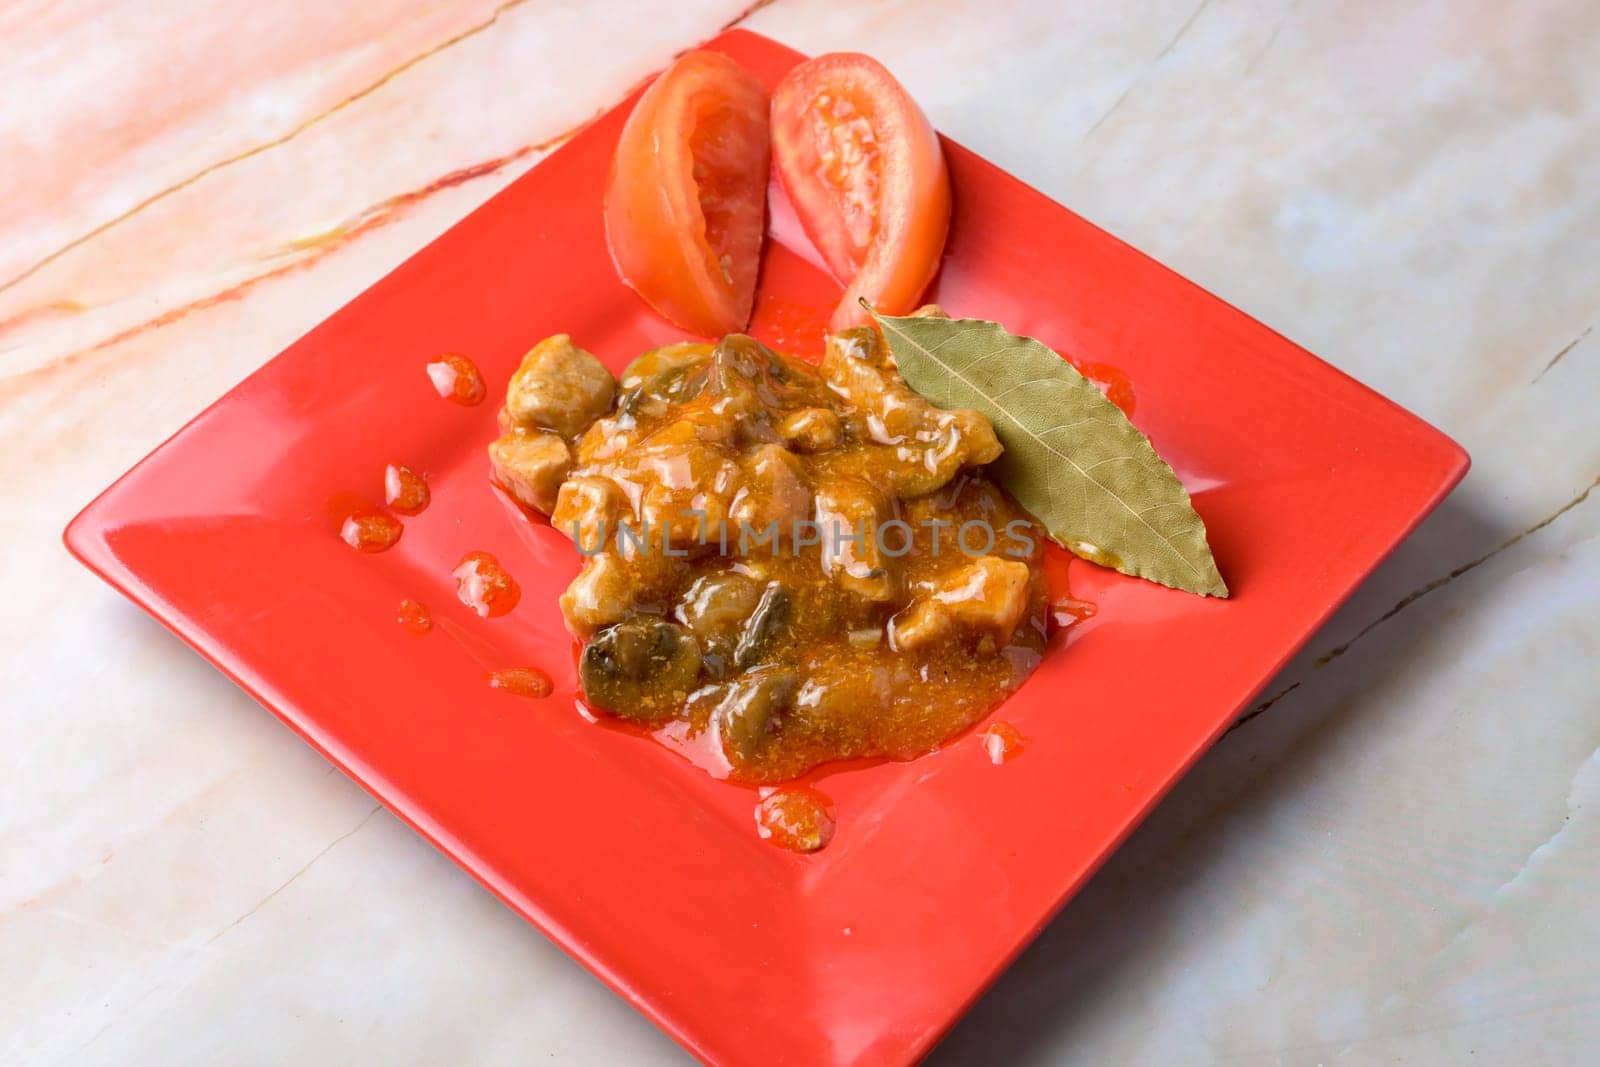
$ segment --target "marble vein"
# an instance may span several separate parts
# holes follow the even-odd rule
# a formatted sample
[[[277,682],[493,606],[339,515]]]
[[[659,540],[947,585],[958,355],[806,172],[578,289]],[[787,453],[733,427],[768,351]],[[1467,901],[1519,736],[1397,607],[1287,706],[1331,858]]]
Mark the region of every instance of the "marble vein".
[[[529,0],[506,0],[485,20],[412,57],[384,74],[363,88],[321,111],[295,124],[283,134],[217,161],[149,195],[131,207],[54,250],[0,285],[0,293],[12,288],[70,252],[118,226],[155,204],[224,169],[288,143],[312,128],[376,92],[419,64],[462,42],[494,26],[506,11],[524,4]]]
[[[722,25],[721,30],[725,31],[739,26],[756,13],[774,4],[777,0],[755,0]]]
[[[236,918],[208,938],[205,944],[210,945],[250,918],[305,874],[320,860],[339,845],[359,832],[382,810],[382,804],[375,804],[353,827],[337,836],[318,851],[291,875]]]
[[[63,1062],[69,1062],[95,1045],[109,1032],[125,1019],[135,1012],[152,997],[167,987],[167,980],[160,980],[144,990],[129,1003],[117,1011],[100,1026],[85,1040],[63,1058]]]
[[[1575,338],[1560,349],[1553,356],[1534,378],[1531,384],[1535,384],[1560,362],[1565,356],[1580,345],[1593,331],[1592,325],[1583,329]]]
[[[70,365],[150,331],[175,323],[196,312],[240,299],[262,283],[311,266],[366,233],[395,220],[424,199],[440,191],[500,173],[508,166],[545,154],[567,141],[604,111],[598,106],[589,116],[559,133],[491,158],[459,167],[421,186],[389,196],[353,213],[347,221],[314,235],[288,240],[272,253],[295,258],[123,328],[84,347],[63,354],[0,382],[0,397],[59,366]],[[493,27],[506,12],[527,0],[508,0],[481,22],[446,39],[405,61],[357,92],[295,125],[285,134],[210,165],[144,199],[139,204],[62,247],[1,285],[0,292],[15,286],[43,268],[167,198],[224,169],[283,146],[328,119],[378,91],[424,61]],[[77,300],[53,300],[25,309],[0,322],[0,336],[37,319],[89,311],[89,305]],[[721,29],[733,28],[776,1],[756,0],[722,24]],[[673,53],[674,58],[693,46],[689,44]]]
[[[1208,6],[1211,0],[1201,0],[1172,36],[1150,61],[1145,71],[1128,84],[1101,115],[1090,125],[1080,139],[1080,143],[1088,141],[1102,125],[1116,113],[1130,96],[1142,83],[1148,70],[1157,66],[1170,54]]]
[[[1549,835],[1530,849],[1513,872],[1490,891],[1475,913],[1464,919],[1453,934],[1411,965],[1412,976],[1397,986],[1378,1007],[1375,1020],[1380,1022],[1404,1007],[1410,994],[1431,976],[1430,965],[1449,956],[1456,947],[1463,944],[1482,924],[1494,916],[1497,903],[1516,890],[1542,861],[1553,855],[1560,839],[1569,831],[1580,806],[1577,796],[1579,785],[1585,774],[1600,770],[1600,748],[1595,748],[1573,773],[1567,785],[1564,812]],[[1341,1061],[1355,1049],[1372,1040],[1432,1032],[1444,1028],[1457,1028],[1510,1017],[1503,1015],[1462,1020],[1439,1027],[1413,1027],[1386,1031],[1380,1026],[1360,1038],[1347,1043],[1333,1057]]]
[[[72,365],[147,332],[178,322],[195,312],[239,299],[262,283],[311,266],[370,231],[394,221],[423,200],[443,190],[499,173],[510,165],[551,150],[568,140],[596,117],[592,115],[583,122],[544,141],[522,146],[507,154],[458,168],[420,187],[391,196],[358,212],[350,221],[318,234],[286,243],[279,251],[294,258],[218,291],[190,301],[121,330],[86,347],[63,354],[35,368],[0,381],[0,399],[12,387],[20,387],[32,379],[46,376],[61,366]]]
[[[1173,51],[1177,44],[1188,32],[1209,5],[1212,0],[1202,0],[1179,27],[1177,31],[1173,36],[1154,58],[1151,65],[1158,63]]]
[[[1572,819],[1579,807],[1577,796],[1578,785],[1585,773],[1600,769],[1600,748],[1596,748],[1573,773],[1566,790],[1565,810],[1558,824],[1548,836],[1533,847],[1512,873],[1490,892],[1481,914],[1463,923],[1457,932],[1423,959],[1424,964],[1443,956],[1464,939],[1492,909],[1494,902],[1516,888],[1542,858],[1550,855],[1560,839],[1572,826]],[[1396,1003],[1420,981],[1420,977],[1406,983],[1390,995],[1388,1004]]]
[[[1365,636],[1422,598],[1481,566],[1526,538],[1544,529],[1569,512],[1585,503],[1595,488],[1600,487],[1599,475],[1586,488],[1558,509],[1509,538],[1490,551],[1413,590],[1382,614],[1359,629],[1355,635],[1318,657],[1312,665],[1312,670],[1321,669],[1340,657]],[[1230,726],[1227,732],[1231,733],[1257,718],[1302,685],[1302,681],[1295,681],[1260,703]]]
[[[411,69],[446,50],[495,26],[505,13],[528,2],[524,0],[505,0],[487,18],[404,61],[366,86],[329,107],[299,122],[280,135],[217,161],[149,195],[134,205],[52,251],[0,284],[0,293],[10,289],[82,245],[111,230],[155,204],[221,170],[288,143],[329,118],[377,92]],[[759,11],[773,4],[776,0],[756,0],[722,25],[723,31],[737,26]],[[24,317],[79,309],[68,302],[58,302],[25,312]],[[0,324],[0,332],[16,322]]]
[[[1276,21],[1266,40],[1245,66],[1244,72],[1247,76],[1254,71],[1270,52],[1284,29],[1292,17],[1295,10],[1299,5],[1296,3],[1291,5],[1288,11]]]
[[[1314,666],[1325,666],[1346,653],[1354,643],[1420,599],[1477,568],[1532,535],[1548,527],[1569,512],[1585,503],[1594,489],[1600,485],[1599,475],[1583,491],[1553,512],[1532,525],[1520,531],[1490,551],[1460,566],[1408,594],[1382,615],[1366,625],[1352,637],[1318,658]]]

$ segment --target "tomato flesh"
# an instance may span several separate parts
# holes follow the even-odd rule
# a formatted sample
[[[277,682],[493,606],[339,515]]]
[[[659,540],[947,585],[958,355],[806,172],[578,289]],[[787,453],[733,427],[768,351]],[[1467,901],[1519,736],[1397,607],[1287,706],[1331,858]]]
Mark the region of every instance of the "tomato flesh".
[[[939,140],[924,114],[894,77],[878,61],[856,53],[834,53],[803,62],[787,74],[774,91],[772,101],[772,157],[775,170],[807,234],[834,275],[847,287],[829,327],[836,330],[861,323],[866,317],[858,299],[864,298],[882,313],[903,314],[912,310],[938,269],[948,230],[951,204],[948,175]]]
[[[696,51],[682,56],[644,92],[623,128],[605,190],[604,215],[608,243],[619,274],[654,310],[684,329],[710,338],[743,329],[752,309],[764,231],[766,186],[770,167],[768,93],[755,77],[720,52]]]

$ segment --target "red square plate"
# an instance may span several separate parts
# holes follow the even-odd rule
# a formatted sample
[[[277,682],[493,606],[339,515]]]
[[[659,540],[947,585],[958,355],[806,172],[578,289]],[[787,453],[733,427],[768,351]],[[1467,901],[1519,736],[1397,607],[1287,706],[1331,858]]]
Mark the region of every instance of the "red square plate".
[[[1205,600],[1074,563],[1074,593],[1100,605],[999,713],[1030,740],[1024,756],[996,768],[970,734],[916,761],[851,767],[818,775],[840,818],[835,842],[811,857],[781,852],[755,835],[752,790],[717,781],[654,741],[587,723],[574,709],[575,670],[555,601],[579,563],[565,539],[508,507],[488,486],[484,448],[495,435],[495,397],[534,340],[565,330],[613,366],[679,335],[618,282],[603,245],[601,183],[630,98],[250,377],[111,487],[70,525],[65,539],[81,560],[171,628],[394,811],[700,1057],[726,1063],[903,1063],[925,1052],[1327,616],[1464,474],[1468,457],[1448,438],[1249,318],[954,144],[946,144],[957,207],[937,298],[955,312],[1000,320],[1081,360],[1119,367],[1136,390],[1135,418],[1191,489],[1234,599]],[[812,343],[840,290],[781,216],[766,264],[754,333],[776,344]],[[435,500],[386,554],[358,555],[336,537],[340,506],[353,492],[378,501],[387,462],[426,472]],[[523,584],[521,605],[505,618],[481,619],[457,602],[449,572],[471,550],[493,551]],[[441,351],[465,352],[484,369],[491,400],[468,409],[441,401],[423,367]],[[745,31],[712,41],[771,84],[800,56]],[[486,670],[523,663],[550,669],[557,694],[537,703],[488,689]],[[431,606],[436,627],[417,637],[395,623],[403,596]]]

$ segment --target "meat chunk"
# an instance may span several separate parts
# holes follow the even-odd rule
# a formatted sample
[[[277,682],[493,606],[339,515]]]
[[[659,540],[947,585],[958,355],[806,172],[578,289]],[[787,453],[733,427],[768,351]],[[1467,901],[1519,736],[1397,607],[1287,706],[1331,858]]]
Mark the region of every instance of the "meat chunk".
[[[804,453],[814,453],[826,451],[837,446],[842,436],[841,421],[836,413],[827,408],[811,407],[794,411],[783,418],[778,427],[780,436],[791,448]]]
[[[991,462],[1001,456],[1002,448],[990,422],[982,413],[971,409],[941,410],[930,407],[924,424],[913,436],[913,443],[894,446],[894,454],[897,461],[893,483],[898,493],[908,499],[940,490],[963,470]]]
[[[571,467],[572,457],[567,444],[559,437],[551,433],[529,432],[515,432],[500,437],[489,446],[489,457],[496,478],[519,502],[548,516],[555,507],[559,490]]]
[[[597,418],[578,438],[576,444],[577,463],[584,466],[610,460],[622,455],[634,445],[639,434],[631,416],[613,415]]]
[[[706,445],[716,447],[732,446],[739,436],[738,423],[719,411],[702,408],[684,411],[675,419],[659,427],[643,443],[648,447],[661,453],[681,445]]]
[[[575,346],[567,334],[555,334],[539,342],[524,357],[508,386],[505,411],[511,420],[523,427],[550,430],[569,438],[578,435],[610,408],[616,383],[609,371],[591,354]]]
[[[747,533],[747,541],[769,544],[773,549],[791,543],[795,521],[809,519],[813,496],[803,480],[803,470],[797,457],[778,444],[758,446],[743,459],[745,475],[743,483],[733,499],[729,516],[734,521],[733,537]],[[775,527],[775,536],[767,537],[768,527]]]
[[[640,487],[638,511],[642,529],[656,552],[684,551],[700,555],[718,547],[724,535],[730,501],[740,476],[738,467],[722,449],[699,442],[693,423],[682,419],[653,434],[643,445],[619,457],[611,467],[617,481]]]
[[[905,385],[891,365],[887,346],[874,330],[862,328],[830,338],[820,371],[833,390],[864,412],[871,442],[851,456],[855,475],[884,484],[895,496],[914,497],[938,490],[963,469],[993,462],[1003,450],[988,419],[977,410],[940,410]]]
[[[717,492],[673,488],[657,482],[646,484],[640,503],[640,537],[645,543],[644,551],[654,553],[682,553],[694,556],[702,556],[719,550],[726,531],[728,515],[725,497]]]
[[[881,545],[880,528],[892,515],[887,499],[870,483],[854,478],[834,478],[818,486],[815,498],[815,520],[820,529],[822,570],[842,587],[864,600],[881,603],[893,600],[899,591],[898,569]]]
[[[568,630],[580,640],[585,640],[601,628],[621,621],[627,617],[633,606],[633,589],[627,569],[613,554],[607,553],[588,558],[579,574],[569,585],[559,602]]]
[[[627,560],[609,551],[586,559],[583,568],[559,600],[568,631],[581,640],[586,640],[599,629],[621,621],[637,610],[660,613],[676,579],[682,574],[681,561],[656,554],[642,554]]]
[[[627,501],[616,485],[607,479],[589,476],[572,477],[561,484],[551,518],[551,524],[586,553],[593,554],[606,545],[615,543],[617,522],[626,514]]]
[[[1025,563],[985,555],[947,573],[891,620],[890,635],[894,648],[904,651],[915,650],[962,631],[992,635],[997,644],[1004,644],[1012,635],[1027,608],[1030,570]]]

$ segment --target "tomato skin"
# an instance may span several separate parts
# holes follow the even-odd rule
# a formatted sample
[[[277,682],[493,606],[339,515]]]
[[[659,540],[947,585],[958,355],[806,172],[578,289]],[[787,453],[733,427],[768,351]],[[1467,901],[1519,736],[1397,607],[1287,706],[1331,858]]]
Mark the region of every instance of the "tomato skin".
[[[757,79],[725,54],[696,50],[681,57],[643,93],[622,129],[604,195],[604,217],[609,248],[621,278],[661,315],[685,329],[710,338],[743,329],[751,314],[765,224],[766,188],[770,171],[768,93]]]
[[[911,312],[938,269],[949,226],[951,203],[948,173],[939,140],[927,118],[898,81],[876,59],[856,53],[832,53],[801,63],[787,74],[774,91],[772,101],[772,164],[807,234],[846,290],[829,326],[836,331],[868,320],[858,301],[863,297],[884,314]]]

